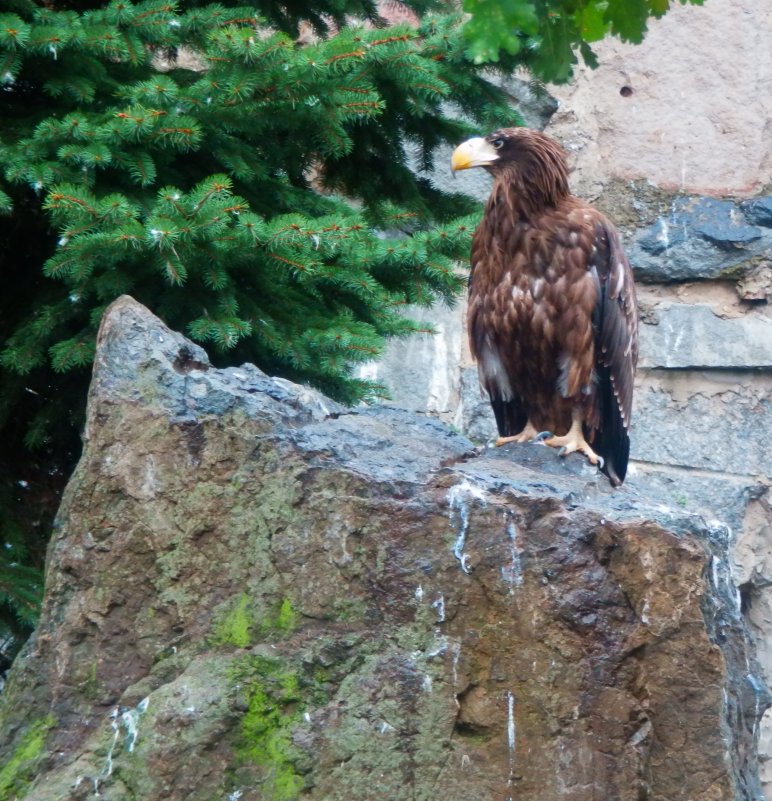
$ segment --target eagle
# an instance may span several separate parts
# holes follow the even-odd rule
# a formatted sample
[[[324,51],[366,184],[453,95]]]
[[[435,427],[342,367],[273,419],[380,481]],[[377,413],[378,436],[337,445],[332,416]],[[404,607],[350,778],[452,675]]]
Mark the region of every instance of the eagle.
[[[471,351],[477,363],[481,383],[489,395],[500,436],[496,444],[537,440],[560,449],[561,456],[578,451],[604,472],[614,487],[624,482],[629,456],[629,432],[635,368],[638,356],[638,328],[635,290],[631,268],[615,227],[601,212],[569,193],[566,153],[556,141],[538,130],[507,128],[463,142],[452,154],[452,170],[481,167],[493,175],[493,188],[472,241],[467,320]]]

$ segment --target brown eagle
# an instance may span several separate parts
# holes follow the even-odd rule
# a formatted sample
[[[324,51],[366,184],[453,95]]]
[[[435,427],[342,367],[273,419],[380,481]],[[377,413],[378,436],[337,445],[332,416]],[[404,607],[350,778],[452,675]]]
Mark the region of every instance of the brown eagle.
[[[481,382],[489,394],[500,436],[497,445],[541,439],[564,455],[578,451],[603,470],[615,487],[624,481],[629,455],[629,436],[634,374],[638,353],[638,327],[633,276],[615,227],[603,214],[569,193],[566,154],[558,143],[541,132],[520,128],[508,128],[462,143],[452,154],[453,170],[484,167],[495,179],[483,218],[473,237],[469,291],[468,328],[472,353],[477,362]]]

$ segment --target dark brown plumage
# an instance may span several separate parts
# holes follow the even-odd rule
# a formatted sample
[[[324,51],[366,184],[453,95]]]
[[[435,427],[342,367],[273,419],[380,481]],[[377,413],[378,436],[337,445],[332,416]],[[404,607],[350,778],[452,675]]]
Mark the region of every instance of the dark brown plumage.
[[[638,354],[638,333],[634,281],[616,229],[603,214],[569,193],[565,154],[559,144],[541,132],[510,127],[460,145],[453,154],[453,169],[483,167],[494,176],[492,191],[472,244],[468,318],[469,338],[482,383],[489,394],[501,437],[499,441],[528,441],[544,429],[555,433],[545,440],[564,454],[579,450],[593,463],[600,463],[614,486],[624,481],[629,455],[629,435],[634,373]]]

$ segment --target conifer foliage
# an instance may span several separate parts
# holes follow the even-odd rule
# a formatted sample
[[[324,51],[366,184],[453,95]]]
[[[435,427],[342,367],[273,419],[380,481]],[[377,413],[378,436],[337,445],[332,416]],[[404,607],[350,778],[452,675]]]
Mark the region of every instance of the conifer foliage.
[[[253,6],[173,1],[1,0],[0,5],[0,235],[5,285],[0,299],[0,614],[4,604],[28,621],[38,578],[27,566],[41,563],[48,522],[44,513],[75,459],[97,323],[107,304],[129,292],[169,323],[207,346],[221,364],[253,361],[268,372],[311,383],[346,403],[376,397],[383,389],[352,376],[352,367],[379,354],[386,337],[406,335],[419,327],[402,313],[405,306],[452,299],[462,284],[455,261],[466,257],[476,209],[467,199],[439,192],[410,169],[408,152],[425,166],[438,146],[515,120],[515,114],[465,53],[461,17],[437,0],[410,2],[421,23],[388,27],[367,0],[317,0],[312,4],[263,0]]]

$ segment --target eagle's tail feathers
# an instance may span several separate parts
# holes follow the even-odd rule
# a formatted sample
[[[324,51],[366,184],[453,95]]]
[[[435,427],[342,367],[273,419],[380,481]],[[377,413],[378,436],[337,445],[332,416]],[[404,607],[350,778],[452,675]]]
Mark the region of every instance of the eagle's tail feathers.
[[[527,415],[523,409],[521,401],[517,398],[506,401],[491,393],[490,400],[494,414],[499,434],[502,437],[506,437],[515,436],[523,430],[527,422]]]
[[[595,432],[593,447],[598,455],[604,459],[602,470],[608,477],[613,486],[620,486],[625,479],[628,464],[630,447],[629,438],[617,400],[614,394],[609,368],[599,365],[595,368],[598,373],[598,397],[600,408],[600,428]]]

